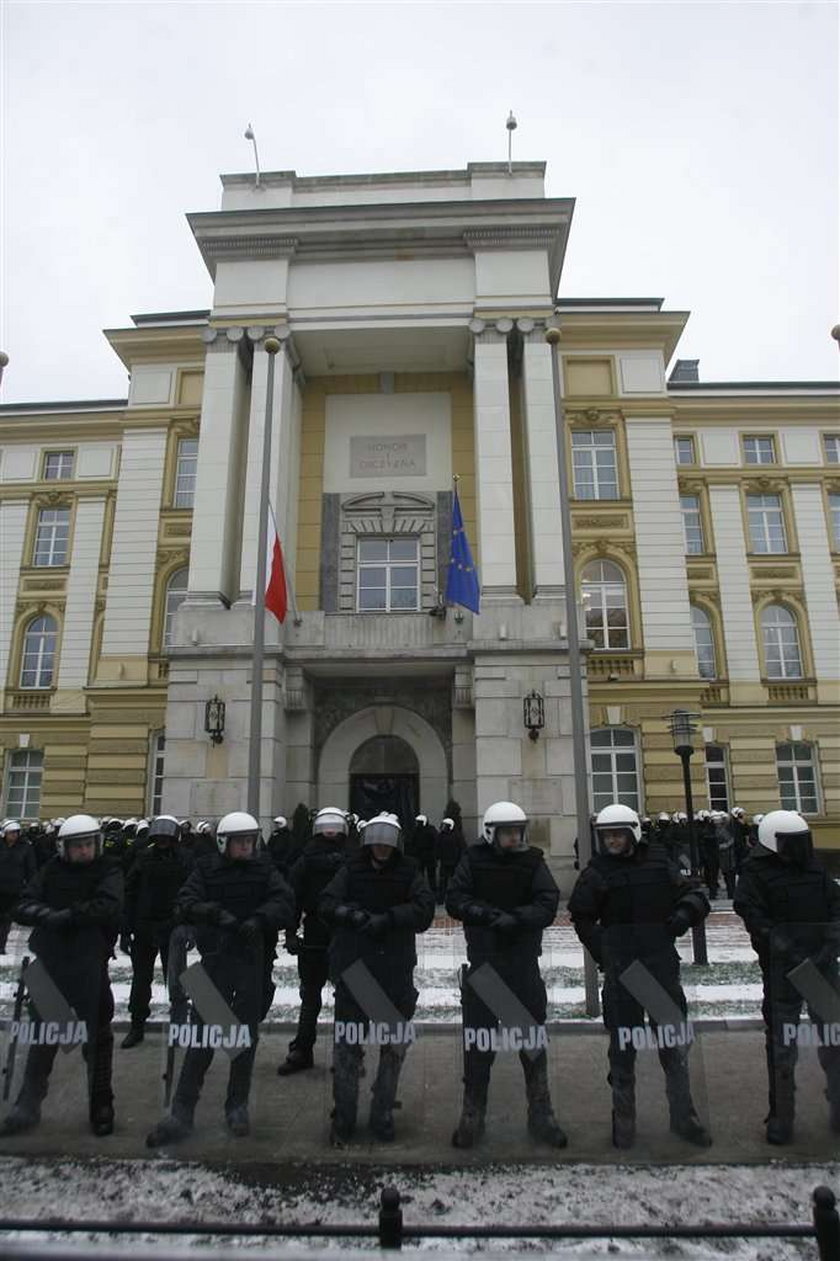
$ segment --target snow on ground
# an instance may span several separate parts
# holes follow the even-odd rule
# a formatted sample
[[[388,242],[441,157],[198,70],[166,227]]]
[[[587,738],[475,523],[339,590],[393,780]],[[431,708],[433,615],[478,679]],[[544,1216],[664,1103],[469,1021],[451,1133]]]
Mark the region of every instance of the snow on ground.
[[[498,1165],[464,1169],[390,1170],[331,1165],[213,1169],[194,1164],[159,1161],[52,1162],[0,1157],[3,1216],[35,1219],[63,1213],[75,1220],[252,1224],[259,1226],[376,1223],[380,1189],[393,1185],[401,1195],[405,1225],[474,1226],[492,1224],[520,1227],[548,1224],[597,1225],[809,1224],[811,1196],[815,1185],[839,1186],[840,1165],[686,1166]],[[767,1239],[546,1241],[530,1239],[524,1234],[511,1241],[424,1241],[407,1245],[417,1250],[547,1252],[569,1256],[669,1257],[690,1261],[725,1257],[737,1261],[791,1261],[817,1257],[814,1241]],[[282,1247],[277,1236],[216,1236],[200,1238],[209,1247]],[[171,1244],[197,1246],[200,1236],[168,1237]],[[343,1248],[375,1248],[373,1241],[346,1240]],[[162,1235],[132,1236],[134,1245],[164,1240]],[[89,1234],[72,1237],[91,1244],[106,1237]],[[41,1240],[63,1237],[48,1229],[37,1233]],[[10,1239],[33,1238],[27,1231],[7,1234]],[[320,1246],[334,1248],[335,1241],[321,1241]],[[314,1235],[307,1238],[312,1247],[320,1244]]]

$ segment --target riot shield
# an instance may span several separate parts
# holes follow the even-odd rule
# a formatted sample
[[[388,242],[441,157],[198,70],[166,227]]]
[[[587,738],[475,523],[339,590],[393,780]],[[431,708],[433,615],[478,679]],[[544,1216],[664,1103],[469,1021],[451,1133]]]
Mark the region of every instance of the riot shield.
[[[814,1154],[836,1152],[840,1125],[840,921],[827,924],[780,924],[770,931],[768,953],[763,962],[765,1042],[768,1094],[766,1137],[772,1145],[804,1147]]]

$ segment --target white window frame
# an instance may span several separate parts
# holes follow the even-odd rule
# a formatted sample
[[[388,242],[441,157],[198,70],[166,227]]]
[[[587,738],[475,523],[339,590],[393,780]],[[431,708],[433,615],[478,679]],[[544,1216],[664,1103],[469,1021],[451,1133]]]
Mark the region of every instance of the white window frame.
[[[587,635],[593,642],[595,652],[626,651],[631,648],[627,584],[622,570],[615,562],[608,560],[596,560],[586,563],[581,572],[581,597],[584,607]],[[610,609],[623,608],[624,625],[611,625],[609,618]],[[596,580],[586,578],[586,572],[594,566],[600,566],[601,577]],[[609,603],[609,598],[620,590],[623,602],[621,606]],[[605,565],[615,570],[620,579],[603,577]],[[610,642],[624,638],[624,643]],[[596,625],[595,618],[597,614],[599,619]],[[599,637],[604,641],[597,643]]]
[[[708,799],[710,810],[720,810],[729,811],[730,787],[728,756],[727,746],[715,744],[706,744],[705,749],[705,769]],[[723,793],[712,791],[713,780],[710,772],[713,768],[717,771],[722,770],[722,781],[718,778],[714,782],[723,785]],[[710,758],[710,750],[719,751],[721,757]]]
[[[760,616],[764,656],[765,671],[767,679],[800,679],[804,677],[798,620],[792,612],[782,604],[772,603],[763,607]],[[795,658],[790,648],[795,647]],[[776,615],[783,614],[781,618]]]
[[[43,750],[31,749],[12,749],[7,756],[4,792],[4,815],[20,819],[35,819],[39,817],[43,769]],[[16,781],[22,774],[22,793],[11,796]]]
[[[148,781],[149,785],[148,804],[150,816],[155,817],[161,814],[162,793],[165,768],[165,731],[157,731],[152,733],[150,743],[149,774]]]
[[[832,434],[823,434],[823,447],[825,463],[831,465],[840,465],[840,435]]]
[[[682,466],[695,465],[697,461],[696,458],[696,443],[694,435],[674,435],[674,456],[676,466]],[[682,458],[682,453],[680,444],[688,444],[688,452],[689,458]]]
[[[48,614],[42,614],[30,620],[24,629],[23,635],[19,686],[23,690],[42,690],[52,687],[54,678],[58,631],[57,620]],[[33,652],[28,646],[31,636],[36,640]],[[32,681],[26,681],[26,674],[32,674]]]
[[[52,450],[44,452],[43,465],[43,480],[73,480],[74,470],[75,450]],[[50,461],[57,461],[56,471],[50,472]]]
[[[777,742],[776,749],[776,766],[781,808],[793,810],[803,814],[821,814],[821,799],[819,769],[819,763],[816,744],[802,741]],[[811,782],[813,786],[813,792],[808,794],[808,799],[813,801],[813,806],[804,804],[806,799],[803,790],[803,782],[806,778],[799,770],[807,767],[811,772]],[[790,768],[792,776],[784,781],[788,788],[785,792],[780,772],[782,767]],[[790,750],[790,756],[783,759],[780,755],[785,750]],[[808,751],[806,756],[799,752],[804,749]]]
[[[775,435],[770,434],[743,435],[743,445],[744,463],[751,466],[772,465],[777,463]]]
[[[705,543],[700,496],[695,494],[680,494],[680,506],[684,537],[685,555],[702,555],[705,551]]]
[[[162,633],[162,651],[167,652],[171,647],[175,613],[186,598],[188,579],[188,567],[183,567],[174,571],[167,580],[165,593],[164,614]],[[184,585],[173,586],[177,578]]]
[[[616,802],[627,805],[640,813],[642,808],[641,779],[639,769],[639,754],[636,733],[632,728],[620,726],[609,726],[593,729],[590,734],[590,762],[593,808],[596,812],[607,805]],[[631,771],[625,766],[619,766],[618,757],[625,758],[632,755],[633,766]],[[600,766],[596,769],[596,759],[609,761],[609,767]],[[632,773],[634,788],[628,792],[627,777]],[[609,743],[598,743],[606,732],[610,735]],[[605,775],[609,776],[609,789],[601,787]],[[623,737],[617,744],[615,736],[619,733]]]
[[[356,611],[367,613],[409,613],[419,611],[421,596],[420,540],[415,536],[406,535],[386,536],[377,535],[357,539],[356,568]],[[374,588],[362,587],[362,572],[381,571],[384,577],[385,607],[365,607],[363,600],[363,591],[382,590],[381,584]],[[411,586],[395,586],[392,581],[392,575],[395,570],[413,568],[415,576],[414,589],[414,601],[413,605],[393,604],[394,591],[411,590]],[[382,560],[363,560],[363,547],[369,543],[386,543],[386,557]],[[391,544],[411,542],[414,546],[414,559],[390,558]]]
[[[175,508],[193,509],[194,505],[198,452],[198,438],[186,437],[179,439],[178,444],[173,502]]]
[[[70,507],[64,506],[56,508],[41,507],[38,512],[33,549],[32,563],[33,567],[52,567],[63,566],[68,563],[70,520]]]
[[[587,501],[602,500],[618,500],[620,496],[619,478],[615,431],[611,429],[601,430],[572,430],[571,438],[574,494],[575,499]],[[610,460],[599,461],[598,454],[609,453]]]
[[[694,640],[698,672],[702,679],[713,680],[718,677],[717,656],[713,625],[711,617],[700,605],[692,604],[691,609],[692,628]],[[708,639],[702,645],[698,636],[701,630]],[[710,673],[708,667],[710,663],[711,669]]]
[[[829,492],[828,497],[829,520],[830,526],[830,536],[829,543],[831,550],[840,550],[840,492]]]
[[[751,554],[783,554],[788,552],[786,529],[781,494],[747,494],[747,509]],[[782,543],[777,547],[776,542]]]

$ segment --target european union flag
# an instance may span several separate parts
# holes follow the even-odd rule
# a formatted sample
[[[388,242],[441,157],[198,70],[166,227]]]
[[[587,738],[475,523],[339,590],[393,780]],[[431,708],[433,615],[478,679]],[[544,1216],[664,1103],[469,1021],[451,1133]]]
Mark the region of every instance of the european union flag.
[[[450,554],[445,595],[445,601],[449,604],[461,605],[477,614],[480,610],[480,587],[463,521],[456,485],[453,491],[453,503]]]

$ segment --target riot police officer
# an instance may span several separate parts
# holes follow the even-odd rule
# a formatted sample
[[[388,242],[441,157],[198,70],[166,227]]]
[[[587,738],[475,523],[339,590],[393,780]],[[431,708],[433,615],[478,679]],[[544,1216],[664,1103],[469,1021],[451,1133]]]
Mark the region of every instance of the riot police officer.
[[[112,1084],[113,1035],[111,1026],[114,1006],[107,965],[121,923],[123,908],[123,875],[118,866],[103,856],[102,834],[97,820],[85,814],[68,817],[59,828],[56,855],[39,870],[23,892],[14,916],[17,922],[34,927],[28,943],[46,969],[50,979],[85,1030],[82,1052],[87,1066],[90,1129],[96,1137],[112,1134],[114,1123]],[[40,1041],[38,1030],[44,1026],[45,1013],[39,1013],[27,1058],[22,1085],[14,1107],[0,1127],[0,1135],[11,1135],[38,1125],[58,1044]]]
[[[444,905],[448,885],[463,855],[465,848],[462,835],[456,827],[454,819],[448,816],[442,819],[438,829],[436,854],[438,863],[438,902]]]
[[[392,1141],[395,1135],[393,1113],[399,1076],[413,1032],[412,1020],[419,995],[412,982],[416,956],[415,934],[425,931],[434,918],[435,898],[416,862],[403,854],[400,824],[394,814],[383,813],[369,820],[362,831],[362,849],[352,854],[325,888],[320,900],[320,913],[335,929],[329,948],[330,972],[335,988],[334,1108],[330,1142],[342,1147],[355,1133],[363,1046],[385,1026],[388,1040],[381,1041],[378,1071],[373,1085],[369,1125],[372,1135],[383,1141]],[[360,978],[367,1002],[347,976],[349,969],[353,978]],[[396,1008],[401,1021],[393,1028],[386,1013]]]
[[[680,960],[673,942],[709,914],[709,901],[659,847],[649,847],[643,840],[638,814],[627,806],[616,803],[601,809],[594,823],[598,849],[577,880],[567,907],[577,934],[604,973],[603,1018],[610,1035],[608,1080],[612,1088],[613,1144],[620,1149],[633,1146],[636,1131],[635,1076],[636,1051],[625,1031],[645,1027],[645,1009],[619,979],[630,964],[639,961],[662,987],[685,1021],[687,1006],[679,975]],[[656,1038],[659,1059],[665,1074],[671,1129],[686,1140],[700,1146],[709,1146],[712,1139],[700,1122],[691,1097],[687,1059],[688,1039],[678,1046],[676,1034],[667,1040]],[[657,1024],[651,1015],[651,1029],[656,1032]]]
[[[181,830],[177,819],[169,815],[161,815],[152,820],[149,831],[149,843],[136,852],[126,878],[125,921],[120,943],[122,949],[131,955],[133,973],[129,1000],[130,1028],[121,1045],[127,1049],[142,1042],[149,1014],[155,960],[159,952],[164,976],[168,976],[170,937],[175,926],[174,911],[175,899],[190,873],[192,863],[180,844]],[[185,1001],[178,987],[170,996],[175,1003],[185,1009]]]
[[[451,1142],[458,1148],[472,1147],[483,1132],[488,1090],[498,1024],[508,1025],[503,1009],[515,994],[532,1024],[521,1032],[523,1045],[518,1051],[525,1076],[529,1131],[534,1139],[560,1149],[568,1141],[553,1112],[548,1081],[545,1027],[547,1008],[546,990],[539,968],[543,930],[554,921],[560,893],[539,849],[528,845],[526,814],[517,804],[503,801],[492,804],[484,814],[482,842],[468,848],[448,886],[446,911],[464,924],[469,965],[462,986],[464,1049],[464,1092],[462,1112]],[[472,978],[488,963],[495,994],[478,995]]]
[[[734,910],[743,918],[761,967],[763,982],[762,1009],[769,1088],[769,1111],[766,1121],[766,1141],[777,1146],[792,1142],[795,1107],[795,1067],[798,1055],[796,1032],[805,999],[789,974],[809,959],[834,992],[838,995],[838,953],[840,949],[840,888],[814,854],[808,822],[795,811],[777,810],[763,815],[758,825],[757,845],[749,852],[736,888]],[[822,1039],[816,1053],[826,1077],[831,1131],[840,1134],[840,1050],[831,1037]],[[809,1015],[816,1029],[825,1027],[808,1002]]]
[[[415,859],[426,878],[432,891],[436,893],[437,889],[436,870],[438,833],[425,814],[418,814],[415,819],[410,844],[410,854]]]
[[[297,957],[301,1002],[297,1030],[286,1057],[277,1069],[278,1075],[285,1076],[312,1067],[318,1020],[322,1004],[322,992],[329,975],[328,952],[330,930],[318,914],[319,897],[346,859],[346,843],[349,827],[346,814],[335,807],[320,809],[313,823],[313,836],[289,872],[289,881],[295,896],[295,923],[286,933],[286,949]],[[303,938],[296,931],[303,916]]]
[[[5,953],[7,940],[13,918],[13,912],[23,888],[34,877],[37,867],[35,852],[28,840],[23,839],[19,822],[15,819],[7,818],[0,826],[0,954]]]
[[[227,1127],[236,1138],[250,1133],[248,1102],[260,1021],[265,1018],[273,996],[271,974],[278,931],[293,923],[293,895],[266,854],[258,849],[261,835],[258,821],[247,812],[235,811],[220,819],[216,833],[218,853],[199,860],[177,898],[176,907],[184,923],[195,925],[195,936],[207,977],[248,1033],[241,1050],[232,1058],[225,1107]],[[147,1146],[156,1147],[181,1140],[190,1133],[204,1078],[215,1053],[212,1041],[204,1035],[205,1022],[194,1008],[191,1021],[195,1027],[176,1088],[171,1111],[147,1136]]]

